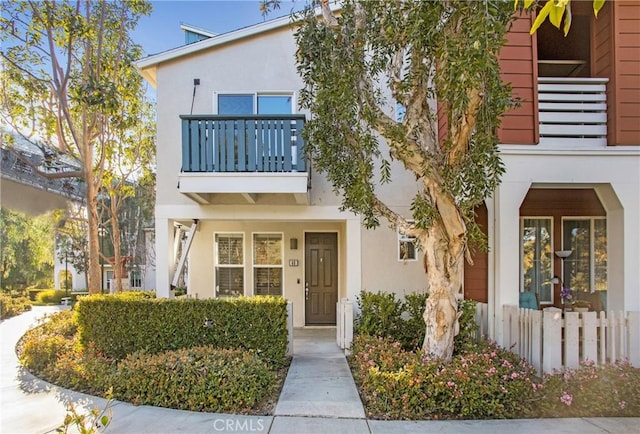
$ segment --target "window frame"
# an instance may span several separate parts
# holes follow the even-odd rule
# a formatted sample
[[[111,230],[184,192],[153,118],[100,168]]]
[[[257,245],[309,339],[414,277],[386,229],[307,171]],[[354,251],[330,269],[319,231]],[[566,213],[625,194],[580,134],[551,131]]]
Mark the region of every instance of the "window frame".
[[[417,241],[416,237],[410,237],[406,235],[398,228],[396,230],[397,240],[396,245],[397,243],[397,262],[414,262],[418,261],[418,254]],[[402,243],[413,243],[414,258],[402,258]],[[414,223],[411,219],[408,223]]]
[[[258,231],[256,232],[252,232],[251,241],[251,257],[252,279],[252,291],[254,296],[261,295],[266,295],[264,294],[258,294],[257,290],[255,270],[259,268],[280,269],[280,289],[281,294],[275,296],[280,296],[285,297],[285,287],[284,283],[285,279],[285,269],[284,265],[285,257],[284,236],[284,232],[270,231]],[[266,264],[256,264],[255,249],[257,245],[256,241],[256,237],[261,235],[276,235],[280,236],[280,265]],[[274,294],[266,294],[270,296]]]
[[[245,232],[231,231],[213,232],[213,261],[214,265],[213,272],[213,288],[214,298],[235,298],[246,295],[247,278],[246,273],[246,261],[245,236]],[[216,283],[217,279],[216,270],[218,267],[223,268],[242,268],[242,293],[237,296],[225,295],[219,295],[218,285]],[[220,235],[225,235],[229,236],[234,235],[239,235],[241,238],[242,253],[240,256],[242,260],[242,264],[220,264],[219,259],[218,244],[217,237]]]
[[[554,241],[554,216],[521,216],[519,224],[519,281],[520,292],[525,292],[524,247],[524,238],[525,220],[544,220],[549,222],[549,258],[550,268],[549,273],[550,299],[543,299],[541,288],[534,288],[540,304],[551,305],[555,303],[555,290],[554,285],[551,280],[555,274],[554,263],[555,252]],[[540,258],[535,259],[540,263]]]
[[[605,225],[605,238],[607,255],[605,269],[605,283],[608,279],[609,272],[608,247],[608,235],[606,222],[607,216],[563,216],[561,220],[561,245],[563,250],[572,250],[572,255],[562,261],[562,272],[561,270],[562,279],[566,286],[574,290],[578,290],[571,280],[571,276],[565,275],[566,270],[565,261],[575,261],[575,249],[572,249],[571,246],[565,246],[565,222],[570,221],[589,221],[589,287],[587,293],[593,293],[597,291],[602,291],[596,289],[596,276],[595,239],[596,229],[595,224],[596,220],[604,221]]]
[[[250,115],[263,115],[262,113],[258,113],[258,98],[261,96],[282,96],[291,98],[291,114],[297,114],[297,103],[296,105],[297,97],[297,91],[213,91],[212,112],[217,115],[218,114],[218,97],[221,95],[240,95],[244,96],[251,95],[253,98],[253,113]],[[263,114],[267,116],[270,114]]]

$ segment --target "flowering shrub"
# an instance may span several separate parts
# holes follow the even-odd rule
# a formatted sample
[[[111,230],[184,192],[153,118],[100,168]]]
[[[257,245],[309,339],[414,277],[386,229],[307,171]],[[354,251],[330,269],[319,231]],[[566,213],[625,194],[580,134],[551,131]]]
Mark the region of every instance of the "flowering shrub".
[[[31,303],[28,297],[20,296],[14,296],[8,293],[0,293],[0,319],[6,319],[11,317],[16,316],[26,311],[28,311],[32,309]]]
[[[151,354],[142,352],[130,355],[118,364],[118,380],[114,385],[114,397],[139,405],[143,404],[196,411],[215,412],[241,412],[249,410],[263,398],[276,385],[276,375],[255,353],[239,349],[235,350],[219,349],[212,346],[203,346]]]
[[[353,352],[350,362],[365,405],[370,417],[388,419],[477,419],[522,417],[528,415],[528,410],[540,386],[536,380],[534,368],[515,355],[502,349],[491,343],[478,343],[474,348],[468,347],[455,356],[451,363],[445,364],[438,360],[425,359],[421,351],[411,352],[403,350],[399,344],[386,339],[359,336],[354,339]]]
[[[599,367],[592,362],[583,362],[579,368],[546,375],[544,379],[544,387],[541,393],[541,398],[538,402],[537,411],[539,417],[607,417],[640,416],[640,369],[632,367],[627,361],[620,361],[615,363]]]

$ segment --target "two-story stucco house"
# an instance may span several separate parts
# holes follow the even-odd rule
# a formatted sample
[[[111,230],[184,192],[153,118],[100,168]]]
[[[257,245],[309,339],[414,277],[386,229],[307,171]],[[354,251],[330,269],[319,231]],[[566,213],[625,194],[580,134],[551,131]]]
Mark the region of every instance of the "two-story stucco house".
[[[296,72],[294,36],[289,16],[200,40],[138,61],[140,73],[157,89],[158,114],[157,127],[156,277],[157,295],[171,298],[175,272],[182,266],[179,251],[188,252],[188,293],[199,298],[267,294],[282,295],[293,302],[293,326],[336,325],[336,302],[344,297],[354,301],[360,289],[402,292],[425,291],[425,280],[420,253],[411,240],[385,226],[370,231],[362,227],[358,216],[340,210],[340,201],[331,186],[306,158],[300,130],[311,113],[299,113],[297,101],[302,82]],[[557,43],[557,30],[544,27],[530,37],[531,18],[526,16],[516,22],[501,56],[505,80],[513,83],[514,93],[524,101],[520,108],[506,114],[500,131],[501,153],[506,169],[502,184],[478,214],[489,236],[490,253],[476,256],[474,266],[465,270],[465,296],[489,303],[490,334],[500,341],[501,305],[518,303],[520,291],[535,291],[542,306],[559,305],[561,282],[588,293],[600,291],[609,309],[640,310],[640,38],[640,3],[609,1],[596,21],[589,10],[576,5],[570,37]],[[382,190],[383,198],[400,213],[410,216],[409,202],[416,183],[399,166],[393,168],[394,188]],[[572,251],[565,260],[555,255],[554,251]]]

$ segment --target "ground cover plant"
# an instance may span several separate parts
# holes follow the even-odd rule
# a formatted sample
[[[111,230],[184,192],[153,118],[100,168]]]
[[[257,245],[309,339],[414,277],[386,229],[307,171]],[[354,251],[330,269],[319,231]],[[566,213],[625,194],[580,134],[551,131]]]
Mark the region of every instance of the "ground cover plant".
[[[34,374],[46,380],[64,387],[100,396],[108,396],[128,402],[197,411],[226,412],[245,414],[269,414],[274,407],[286,374],[287,360],[280,361],[277,366],[264,359],[261,352],[241,347],[224,348],[210,343],[154,352],[142,348],[119,357],[108,355],[92,342],[83,342],[80,336],[79,312],[74,310],[61,312],[50,316],[39,326],[28,331],[19,342],[17,350],[21,363]],[[132,303],[144,299],[144,295],[126,295],[120,296],[93,296],[79,301],[79,307],[87,300],[98,297],[102,300],[106,298],[118,298]],[[181,304],[187,308],[194,308],[192,303]],[[206,336],[206,329],[200,323],[201,331]]]
[[[533,367],[518,356],[490,342],[476,340],[473,316],[475,302],[462,301],[460,322],[461,332],[456,338],[456,350],[450,363],[426,357],[417,343],[406,339],[412,333],[402,329],[414,327],[422,312],[413,310],[411,306],[425,306],[422,302],[414,303],[414,299],[427,296],[413,296],[399,301],[394,294],[373,293],[364,291],[360,295],[361,313],[358,319],[349,363],[368,417],[380,419],[474,419],[555,417],[640,416],[640,370],[623,361],[598,367],[591,363],[584,363],[577,369],[553,373],[540,378]]]

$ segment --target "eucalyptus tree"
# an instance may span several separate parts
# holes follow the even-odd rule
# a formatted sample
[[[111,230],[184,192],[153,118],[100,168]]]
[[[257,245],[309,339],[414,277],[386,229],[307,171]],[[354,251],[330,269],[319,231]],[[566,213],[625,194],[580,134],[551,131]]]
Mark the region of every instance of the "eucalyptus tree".
[[[22,1],[3,2],[3,13],[0,19],[0,32],[2,67],[0,74],[0,115],[18,134],[55,147],[78,162],[81,170],[41,174],[48,177],[78,177],[86,182],[86,197],[89,257],[88,278],[90,293],[99,292],[101,287],[98,232],[98,197],[105,175],[105,164],[118,136],[114,131],[127,127],[126,117],[135,118],[138,114],[130,112],[131,102],[144,96],[142,80],[133,80],[137,74],[131,62],[142,55],[142,49],[133,42],[129,34],[141,16],[150,12],[150,3],[141,0],[111,1],[100,0],[88,1],[75,0],[45,1],[26,0]]]
[[[474,219],[474,211],[497,187],[504,169],[498,154],[496,130],[502,113],[513,104],[509,87],[501,81],[498,57],[514,14],[513,3],[500,0],[470,1],[367,1],[345,0],[335,14],[327,1],[315,2],[306,10],[296,34],[298,70],[305,86],[301,93],[301,105],[313,114],[303,132],[316,169],[324,173],[342,197],[342,208],[360,214],[365,227],[374,229],[384,219],[393,227],[418,240],[423,252],[428,294],[424,315],[426,331],[423,347],[427,354],[447,360],[452,357],[454,337],[458,329],[457,302],[461,292],[465,257],[470,260],[469,245],[484,238]],[[411,219],[401,215],[379,197],[382,184],[394,184],[390,163],[396,161],[415,176],[417,187],[411,199]],[[396,106],[405,111],[402,120],[392,115]],[[437,128],[439,115],[446,121]],[[314,7],[320,6],[321,18]]]
[[[148,185],[150,179],[154,180],[153,172],[155,165],[155,125],[153,121],[153,106],[141,97],[124,102],[122,124],[113,130],[113,144],[107,150],[103,175],[103,193],[100,197],[102,215],[101,220],[103,224],[111,226],[110,236],[113,248],[113,266],[115,286],[115,292],[122,292],[123,265],[126,259],[123,254],[128,257],[136,254],[138,241],[142,232],[142,214],[146,199],[136,193],[148,191],[143,188],[137,188],[137,183]],[[134,86],[143,78],[137,73],[129,77]]]

